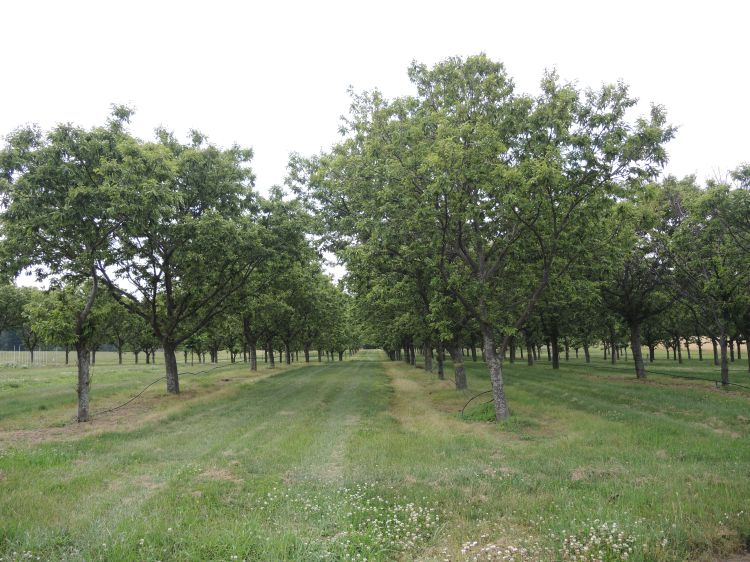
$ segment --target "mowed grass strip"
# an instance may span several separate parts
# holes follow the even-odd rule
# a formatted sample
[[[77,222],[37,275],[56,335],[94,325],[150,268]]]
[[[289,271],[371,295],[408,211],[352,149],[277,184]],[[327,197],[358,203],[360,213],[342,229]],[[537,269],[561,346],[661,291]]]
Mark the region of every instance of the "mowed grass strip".
[[[659,379],[642,385],[622,375],[571,363],[556,373],[543,363],[530,369],[521,363],[507,367],[508,393],[514,417],[504,424],[484,423],[489,406],[470,407],[465,421],[457,413],[468,398],[490,386],[482,362],[468,362],[470,390],[461,394],[423,370],[384,360],[381,352],[364,351],[349,361],[295,368],[262,380],[194,389],[199,396],[174,404],[157,419],[97,435],[84,434],[62,441],[19,441],[0,455],[0,558],[13,559],[28,555],[47,560],[469,560],[596,560],[722,560],[745,549],[750,532],[749,426],[750,393],[718,391],[705,383],[686,384]]]

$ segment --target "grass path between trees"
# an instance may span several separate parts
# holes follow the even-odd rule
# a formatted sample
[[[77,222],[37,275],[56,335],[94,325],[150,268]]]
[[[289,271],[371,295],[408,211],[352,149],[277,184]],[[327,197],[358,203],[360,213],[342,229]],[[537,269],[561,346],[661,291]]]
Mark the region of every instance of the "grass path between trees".
[[[349,361],[308,365],[252,375],[243,364],[185,382],[184,396],[168,398],[160,388],[128,407],[86,425],[63,425],[75,395],[65,396],[59,370],[35,371],[27,377],[0,372],[0,556],[4,560],[364,560],[603,560],[727,560],[748,548],[750,525],[750,392],[718,392],[709,385],[656,378],[645,384],[633,382],[625,373],[600,372],[573,362],[554,374],[546,364],[531,368],[517,364],[508,368],[508,395],[514,417],[503,425],[480,421],[487,416],[481,405],[469,411],[470,422],[456,415],[467,398],[489,387],[482,363],[468,363],[470,391],[461,394],[423,370],[387,361],[379,351],[362,351]],[[133,392],[148,375],[114,367],[100,374],[100,407]]]

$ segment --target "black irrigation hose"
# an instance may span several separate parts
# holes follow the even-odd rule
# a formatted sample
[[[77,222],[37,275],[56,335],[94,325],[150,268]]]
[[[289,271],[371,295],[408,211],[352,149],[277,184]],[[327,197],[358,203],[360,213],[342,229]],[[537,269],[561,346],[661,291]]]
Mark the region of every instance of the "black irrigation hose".
[[[92,413],[91,417],[94,417],[113,412],[131,403],[145,393],[145,391],[158,382],[167,378],[166,376],[162,376],[148,384],[139,392],[124,402],[114,407],[96,412]],[[221,365],[200,371],[180,373],[179,376],[184,377],[184,376],[205,374],[219,369],[238,366],[234,362],[227,365]]]
[[[723,384],[721,380],[708,378],[690,376],[651,370],[647,369],[643,369],[646,373],[678,378],[708,382],[714,382],[716,385]],[[580,366],[621,372],[626,373],[626,369],[622,368],[588,364],[584,364],[580,365],[566,365],[564,366],[574,368]],[[731,382],[725,384],[739,387],[745,389],[750,390],[750,386],[740,384]]]
[[[646,373],[678,378],[708,382],[714,382],[718,388],[722,381],[715,379],[710,379],[699,377],[694,377],[644,369]],[[580,366],[621,372],[626,373],[626,369],[622,368],[588,364],[584,364],[580,365],[563,365],[566,367],[575,368]],[[464,419],[464,412],[468,405],[480,396],[492,392],[492,390],[488,390],[475,395],[465,403],[460,412],[461,419]],[[750,386],[740,384],[731,382],[727,382],[726,384],[749,390],[750,390]],[[490,400],[479,405],[480,406],[491,403],[495,400]]]
[[[488,393],[492,392],[491,388],[490,390],[482,392],[476,395],[469,399],[469,400],[463,407],[460,412],[461,417],[463,420],[464,416],[464,411],[469,404],[478,397]],[[494,399],[480,404],[480,406],[486,404],[490,403],[494,401]]]

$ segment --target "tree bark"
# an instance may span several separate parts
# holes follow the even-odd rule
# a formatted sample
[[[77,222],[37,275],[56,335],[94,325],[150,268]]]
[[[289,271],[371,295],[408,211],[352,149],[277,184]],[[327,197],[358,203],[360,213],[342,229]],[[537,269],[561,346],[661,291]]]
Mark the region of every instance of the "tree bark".
[[[719,339],[720,352],[721,360],[721,381],[723,386],[728,385],[729,381],[729,367],[727,343],[727,338],[726,333],[722,333]]]
[[[556,322],[552,323],[550,338],[552,357],[552,369],[559,369],[559,347],[558,334]]]
[[[89,421],[90,412],[89,411],[90,375],[90,353],[88,348],[84,345],[79,343],[76,346],[78,365],[77,369],[78,379],[77,387],[78,405],[78,409],[77,422],[85,422]]]
[[[639,323],[632,323],[630,327],[631,335],[631,344],[637,379],[646,379],[646,374],[642,355],[640,331],[641,327]]]
[[[120,347],[118,347],[118,364],[120,364],[121,365],[123,361],[123,355],[122,348]]]
[[[431,373],[433,372],[433,354],[431,342],[425,345],[424,352],[424,363],[425,371]]]
[[[162,343],[164,351],[166,374],[167,391],[171,394],[180,394],[177,362],[175,352],[176,346],[172,341],[165,339]]]
[[[444,366],[445,356],[444,347],[441,341],[438,345],[437,352],[438,374],[438,379],[443,380],[445,379]]]
[[[269,361],[269,368],[274,369],[275,367],[275,359],[274,352],[271,341],[267,341],[267,350]]]
[[[310,344],[305,342],[304,347],[304,355],[305,363],[309,363],[310,361]]]
[[[691,352],[689,344],[689,338],[687,337],[684,338],[685,349],[687,354],[688,360],[691,360]]]
[[[467,382],[463,358],[463,349],[461,345],[450,343],[447,347],[453,363],[454,371],[454,377],[456,390],[462,390],[467,388]]]
[[[482,330],[484,355],[489,369],[492,386],[492,393],[495,409],[496,420],[501,421],[507,419],[509,415],[507,403],[505,396],[502,369],[502,358],[498,356],[495,350],[495,342],[491,327],[483,325]]]
[[[343,359],[344,351],[339,351],[338,354],[339,361],[343,361]]]
[[[590,351],[588,343],[587,343],[583,345],[585,360],[586,363],[590,363],[591,359],[590,355]]]

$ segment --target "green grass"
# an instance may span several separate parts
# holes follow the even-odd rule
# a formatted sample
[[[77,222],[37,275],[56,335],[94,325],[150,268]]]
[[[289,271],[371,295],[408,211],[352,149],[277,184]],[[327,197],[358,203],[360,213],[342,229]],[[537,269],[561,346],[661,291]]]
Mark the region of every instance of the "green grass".
[[[492,405],[471,404],[464,420],[457,413],[469,398],[490,387],[482,362],[467,362],[470,390],[460,393],[421,369],[386,361],[379,351],[364,351],[348,361],[301,366],[251,375],[243,364],[182,380],[183,396],[166,396],[161,383],[131,405],[87,424],[67,424],[75,409],[73,369],[0,369],[0,558],[58,560],[471,560],[480,553],[483,560],[569,560],[574,549],[597,540],[602,560],[619,560],[623,549],[630,548],[629,560],[719,560],[747,548],[750,537],[750,390],[717,390],[711,383],[654,376],[644,383],[634,381],[628,364],[616,372],[570,360],[554,373],[544,360],[532,369],[521,363],[505,366],[512,420],[501,424],[487,423]],[[94,410],[116,403],[163,373],[156,367],[101,365],[94,370]],[[709,375],[714,367],[693,361],[679,368],[660,359],[657,370]],[[732,378],[738,382],[750,379],[736,362]]]

